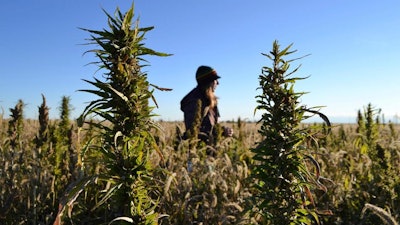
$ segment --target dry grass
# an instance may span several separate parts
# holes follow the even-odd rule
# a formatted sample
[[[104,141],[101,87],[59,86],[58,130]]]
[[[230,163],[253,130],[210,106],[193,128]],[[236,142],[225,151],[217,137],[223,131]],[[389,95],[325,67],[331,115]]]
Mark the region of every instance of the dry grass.
[[[233,138],[226,138],[219,143],[217,156],[213,158],[206,156],[204,148],[190,149],[188,141],[176,142],[176,127],[183,129],[183,122],[160,122],[160,130],[154,133],[163,155],[163,159],[154,153],[152,163],[159,166],[154,175],[154,180],[163,196],[157,209],[163,217],[159,224],[237,224],[249,224],[250,219],[245,212],[248,207],[246,200],[252,193],[249,187],[247,178],[251,170],[251,155],[249,150],[259,141],[258,124],[246,122],[241,124],[226,122],[222,124],[234,128],[235,134]],[[364,205],[369,202],[390,209],[392,220],[400,215],[400,200],[396,197],[400,186],[400,180],[395,174],[400,173],[399,138],[400,126],[396,125],[397,138],[389,138],[390,133],[387,125],[381,128],[379,141],[385,149],[385,158],[390,167],[385,170],[370,170],[377,165],[366,155],[362,155],[354,145],[356,124],[334,124],[332,135],[326,143],[315,148],[315,157],[321,165],[321,181],[328,189],[327,193],[318,195],[318,206],[320,210],[332,210],[333,215],[325,218],[325,224],[356,224],[361,222],[365,224],[380,221],[376,216],[366,216],[368,211],[377,212],[373,206],[367,205],[363,212],[364,217],[359,219]],[[35,149],[32,141],[39,127],[38,122],[34,120],[25,120],[23,138],[25,154],[17,153],[11,159],[6,142],[7,119],[1,118],[1,155],[0,162],[2,163],[1,174],[7,174],[6,182],[13,180],[12,186],[0,180],[0,209],[8,214],[0,213],[1,224],[12,224],[10,218],[18,218],[22,224],[33,224],[27,221],[34,221],[38,224],[51,221],[57,212],[57,200],[53,199],[51,154],[47,155],[38,162],[34,160]],[[89,168],[93,164],[94,169],[100,170],[101,166],[94,161],[85,163]],[[342,140],[339,135],[340,128],[345,131],[346,140]],[[82,196],[96,196],[95,190],[90,190]],[[72,215],[77,214],[80,207],[75,205]],[[22,215],[18,209],[28,210],[28,214]],[[83,199],[78,199],[79,204],[84,203]],[[81,140],[87,138],[83,132]],[[386,171],[375,175],[375,171]],[[191,171],[187,170],[191,161]],[[395,224],[391,219],[387,224]],[[14,201],[6,196],[15,197]],[[58,121],[51,121],[52,125]],[[7,194],[14,192],[13,196]],[[32,200],[36,196],[37,201]]]

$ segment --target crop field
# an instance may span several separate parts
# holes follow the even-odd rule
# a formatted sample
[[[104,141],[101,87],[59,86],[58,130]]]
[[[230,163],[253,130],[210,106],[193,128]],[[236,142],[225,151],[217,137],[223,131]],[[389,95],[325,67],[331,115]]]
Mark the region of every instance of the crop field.
[[[247,206],[246,201],[252,194],[248,179],[251,172],[251,151],[263,137],[258,133],[259,123],[247,123],[239,120],[223,123],[234,128],[235,137],[222,139],[217,146],[217,154],[214,158],[206,156],[204,148],[190,149],[186,141],[177,142],[177,128],[182,130],[183,122],[158,122],[160,128],[154,134],[163,156],[162,161],[157,154],[151,155],[151,161],[157,168],[152,175],[160,195],[156,211],[165,216],[160,219],[160,224],[250,224],[248,214],[244,213]],[[400,157],[399,125],[387,124],[376,125],[375,154],[369,153],[372,149],[363,150],[363,138],[365,133],[357,133],[358,124],[333,124],[332,132],[315,146],[311,144],[310,152],[320,164],[320,180],[326,187],[327,191],[315,190],[315,203],[318,210],[323,216],[320,220],[321,224],[373,224],[381,222],[380,211],[373,208],[363,208],[368,204],[382,208],[394,218],[399,218],[399,199],[400,183],[399,179]],[[0,138],[1,142],[0,163],[1,184],[0,217],[1,224],[51,224],[55,221],[60,205],[69,203],[63,203],[69,184],[79,181],[82,165],[78,149],[82,141],[95,134],[80,133],[79,139],[77,125],[71,120],[69,140],[60,146],[53,136],[58,128],[61,121],[50,121],[50,125],[53,129],[46,144],[38,148],[36,141],[40,128],[39,120],[24,120],[23,127],[15,146],[10,146],[10,137],[7,131],[10,120],[2,119]],[[66,218],[70,216],[75,219],[65,219],[65,223],[84,224],[100,224],[98,212],[92,211],[103,192],[107,190],[106,185],[97,190],[90,187],[82,193],[64,214]],[[105,167],[92,158],[87,160],[86,170],[102,171]],[[193,164],[188,172],[188,162]]]
[[[90,52],[96,55],[99,68],[105,69],[104,80],[83,80],[93,86],[91,90],[79,90],[95,95],[77,120],[70,120],[70,97],[62,97],[59,119],[50,120],[45,95],[38,109],[38,119],[24,119],[24,103],[22,99],[5,115],[0,115],[0,224],[58,225],[63,224],[212,225],[306,225],[317,224],[347,225],[398,224],[400,217],[400,125],[385,120],[382,112],[370,103],[358,111],[356,124],[332,124],[317,106],[309,108],[299,103],[304,93],[294,92],[296,81],[306,82],[306,78],[292,77],[299,68],[290,70],[291,45],[282,49],[276,40],[271,51],[264,55],[272,65],[263,67],[259,79],[259,92],[256,109],[263,114],[257,123],[241,120],[225,121],[215,126],[215,143],[210,146],[199,140],[197,132],[201,116],[199,112],[188,135],[183,139],[184,126],[182,121],[171,122],[157,121],[148,102],[154,99],[153,90],[169,91],[147,82],[147,73],[142,73],[143,55],[170,56],[144,47],[144,36],[153,27],[139,28],[138,22],[133,23],[133,7],[124,14],[117,9],[114,17],[107,13],[109,29],[98,31],[82,29],[90,33],[90,43],[98,47]],[[222,137],[222,125],[234,128],[234,137]],[[321,118],[319,123],[304,123],[310,117]]]

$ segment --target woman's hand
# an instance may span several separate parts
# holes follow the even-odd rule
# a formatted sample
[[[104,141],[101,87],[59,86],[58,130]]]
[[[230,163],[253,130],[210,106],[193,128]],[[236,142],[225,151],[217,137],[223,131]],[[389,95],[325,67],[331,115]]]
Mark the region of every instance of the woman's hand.
[[[232,137],[233,135],[233,129],[229,127],[224,127],[224,136],[228,137]]]

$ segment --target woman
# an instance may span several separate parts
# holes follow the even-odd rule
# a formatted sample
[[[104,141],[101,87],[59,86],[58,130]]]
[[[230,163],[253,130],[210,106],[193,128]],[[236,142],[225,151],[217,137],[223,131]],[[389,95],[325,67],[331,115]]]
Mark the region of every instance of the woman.
[[[199,139],[210,145],[214,145],[214,128],[218,121],[219,113],[217,105],[217,98],[215,95],[215,90],[218,84],[218,80],[220,77],[214,69],[208,66],[201,66],[197,69],[196,76],[197,86],[186,95],[181,101],[181,109],[184,113],[184,119],[186,131],[185,135],[186,139],[190,130],[192,134],[198,132]],[[227,127],[223,127],[223,135],[229,137],[233,135],[233,130]],[[196,115],[198,119],[196,123]],[[199,126],[196,128],[196,124]],[[197,129],[199,130],[192,130]]]

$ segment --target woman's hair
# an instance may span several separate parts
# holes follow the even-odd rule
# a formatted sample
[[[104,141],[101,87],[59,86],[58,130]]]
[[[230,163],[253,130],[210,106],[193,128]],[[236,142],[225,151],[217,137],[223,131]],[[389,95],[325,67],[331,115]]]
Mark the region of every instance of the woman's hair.
[[[210,82],[208,83],[200,86],[201,91],[205,94],[206,97],[209,102],[208,106],[210,106],[210,108],[215,108],[213,107],[217,106],[217,97],[215,96],[213,88],[214,82]]]

